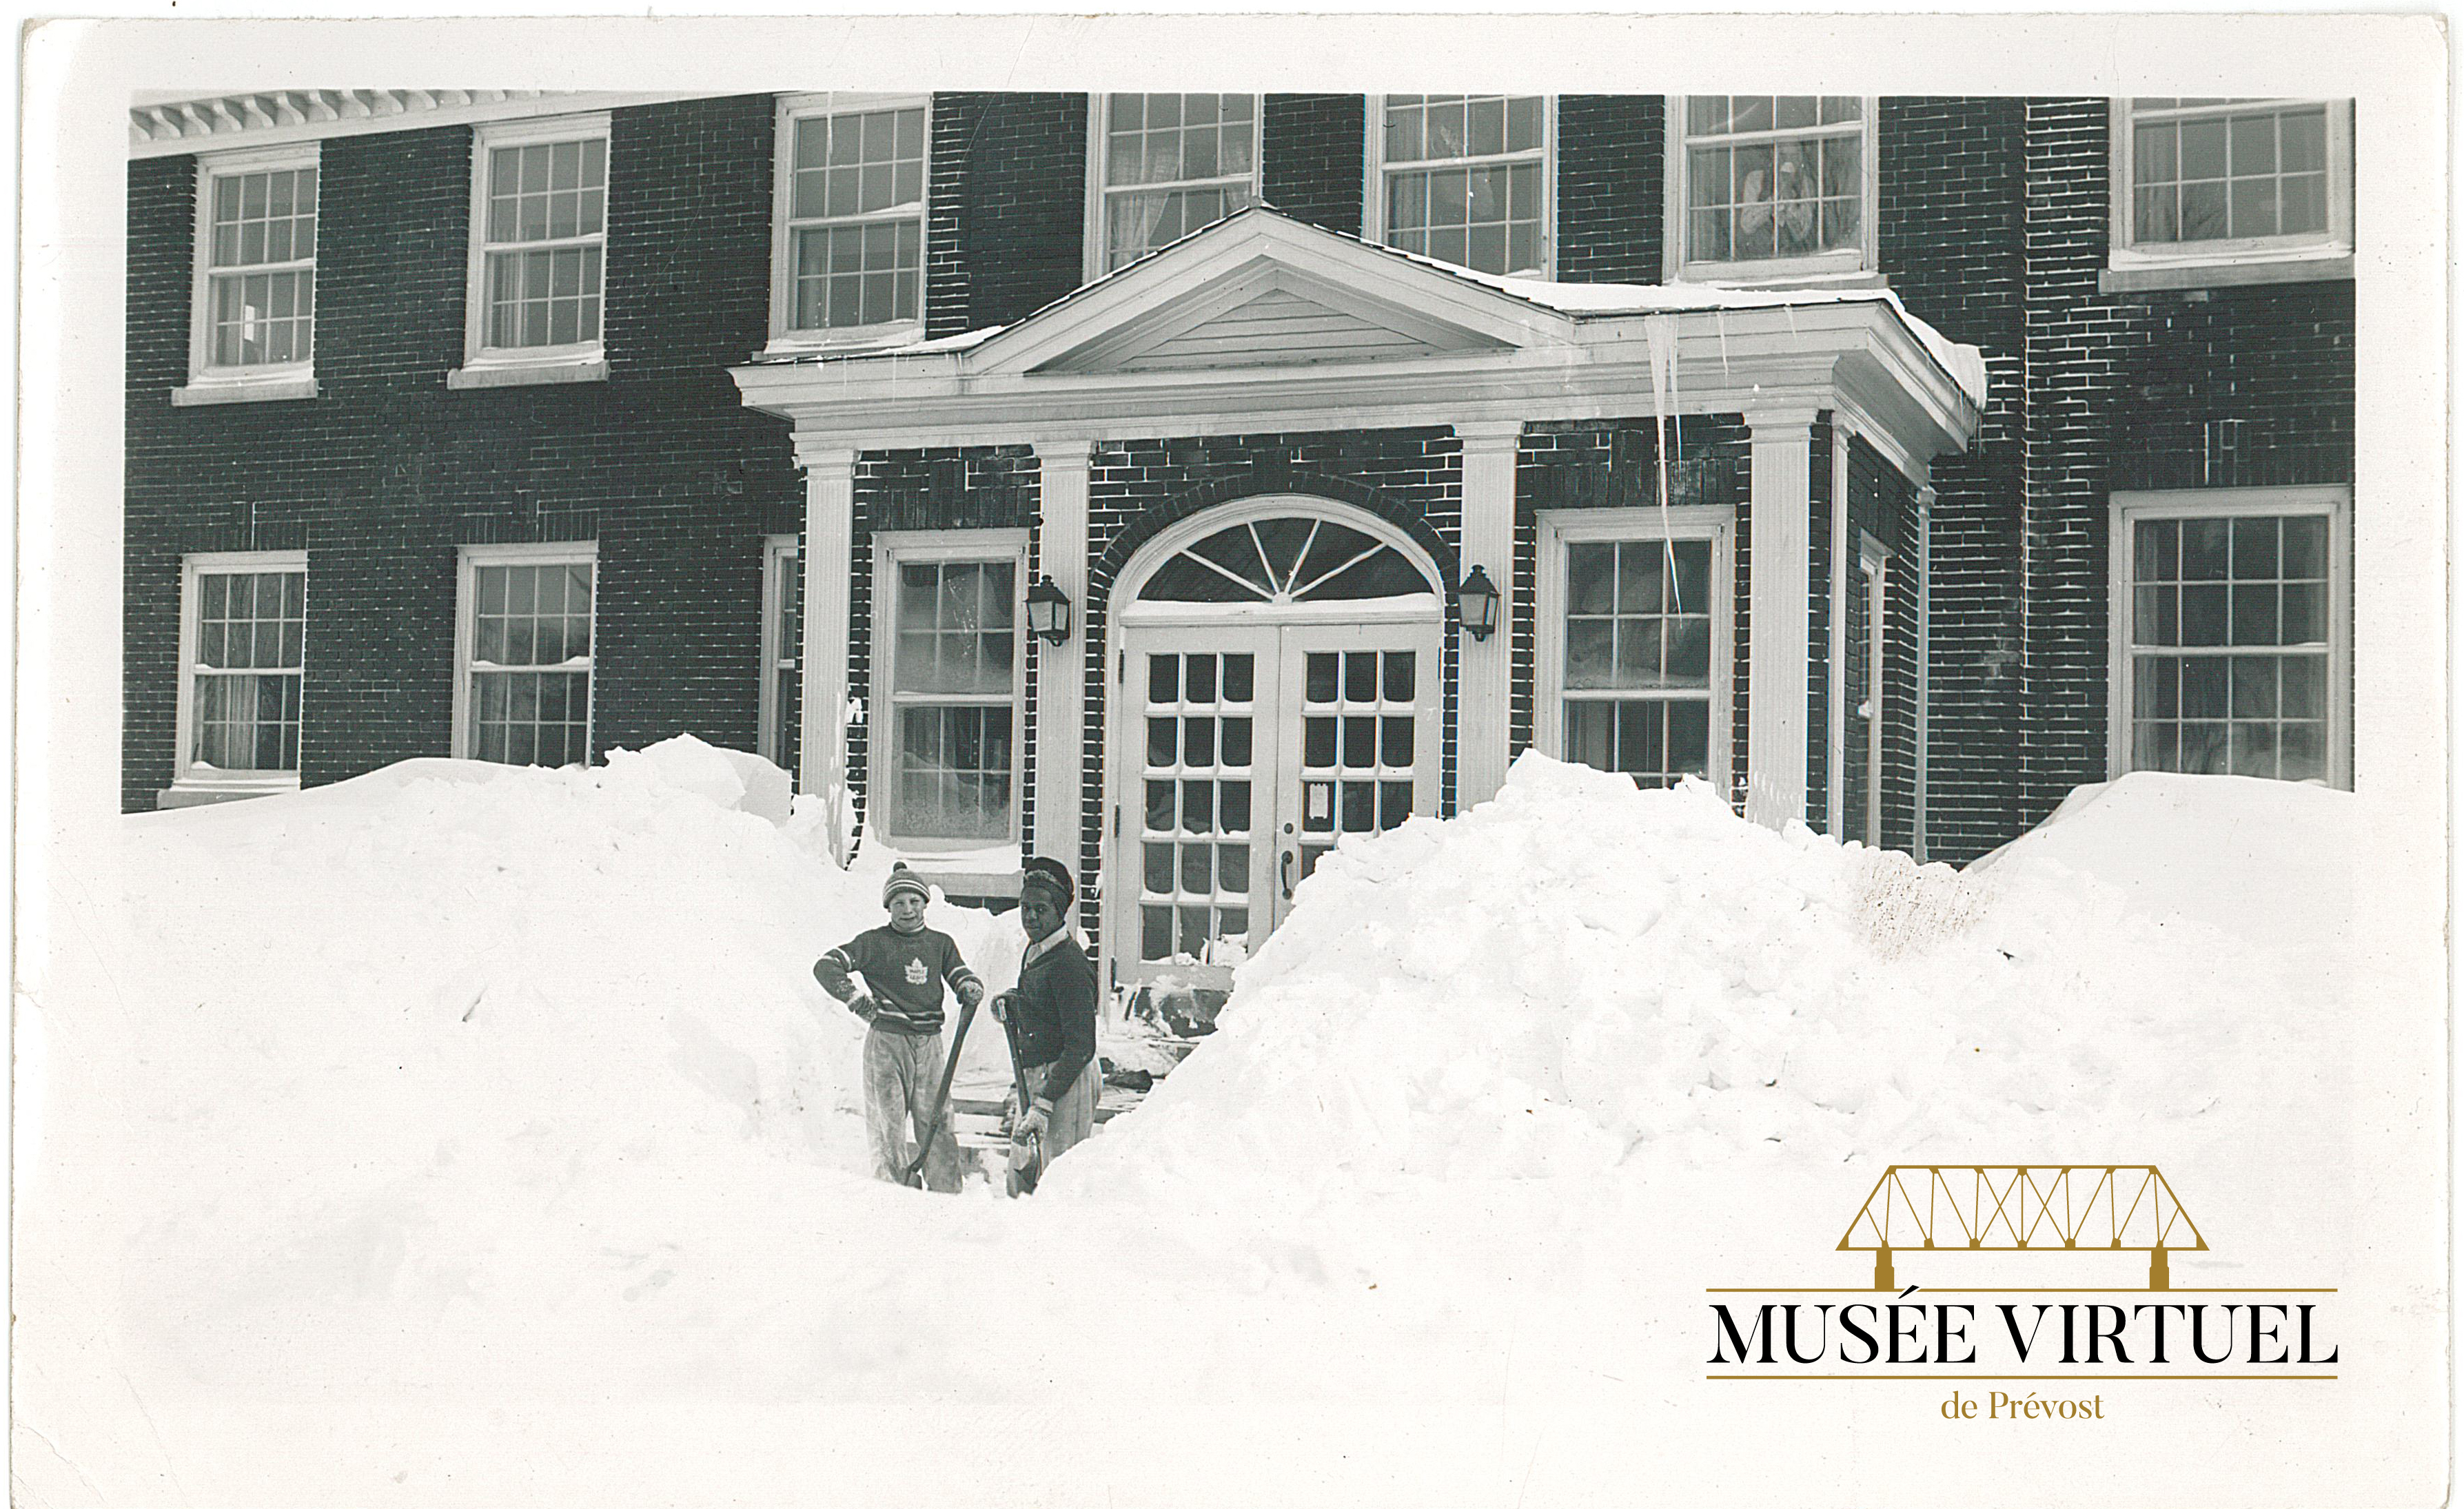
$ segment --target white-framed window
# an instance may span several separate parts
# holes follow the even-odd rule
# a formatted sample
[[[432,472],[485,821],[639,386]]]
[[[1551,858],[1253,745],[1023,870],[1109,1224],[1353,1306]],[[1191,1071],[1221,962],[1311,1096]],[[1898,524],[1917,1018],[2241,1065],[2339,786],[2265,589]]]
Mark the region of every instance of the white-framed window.
[[[1667,272],[1672,278],[1706,278],[1732,281],[1783,281],[1859,274],[1872,270],[1877,194],[1874,143],[1875,100],[1857,97],[1672,97],[1668,103]]]
[[[313,353],[319,156],[318,143],[313,142],[251,151],[204,155],[198,159],[189,382],[174,398],[184,404],[314,397]]]
[[[2340,486],[2116,493],[2113,498],[2111,767],[2116,775],[2134,770],[2241,775],[2350,785],[2350,491]]]
[[[869,813],[878,831],[896,843],[924,848],[959,848],[1014,842],[1018,835],[1018,762],[1026,532],[1021,530],[886,533],[875,536]]]
[[[769,536],[763,543],[763,557],[758,748],[761,756],[783,769],[789,769],[789,734],[799,716],[803,587],[799,538],[793,534]]]
[[[2336,99],[2128,98],[2112,100],[2111,286],[2154,287],[2349,274],[2352,248],[2351,101]]]
[[[482,123],[474,130],[465,365],[448,378],[454,386],[481,386],[508,383],[593,380],[605,377],[604,321],[609,170],[609,117],[596,114]]]
[[[1542,278],[1554,276],[1554,102],[1546,96],[1389,95],[1374,98],[1368,142],[1366,223],[1369,240],[1478,271]]]
[[[1539,516],[1538,672],[1535,744],[1559,758],[1628,774],[1644,787],[1670,786],[1686,774],[1701,776],[1725,793],[1730,765],[1733,518],[1725,507],[1683,506],[1542,512]]]
[[[774,345],[857,344],[906,339],[922,331],[930,130],[929,97],[837,93],[784,96],[778,104],[773,222],[772,337]]]
[[[1885,716],[1888,594],[1891,553],[1869,534],[1858,532],[1854,568],[1846,582],[1836,652],[1840,656],[1841,734],[1838,753],[1841,802],[1837,837],[1878,847],[1881,844],[1881,796]]]
[[[303,551],[196,554],[183,559],[179,704],[176,716],[174,788],[238,791],[292,789],[299,784],[307,558]]]
[[[453,749],[457,756],[501,763],[561,766],[590,762],[595,607],[596,542],[463,546],[459,568]]]
[[[1090,117],[1089,257],[1087,271],[1090,278],[1137,259],[1255,203],[1262,197],[1261,98],[1254,95],[1177,94],[1114,94],[1096,96]]]

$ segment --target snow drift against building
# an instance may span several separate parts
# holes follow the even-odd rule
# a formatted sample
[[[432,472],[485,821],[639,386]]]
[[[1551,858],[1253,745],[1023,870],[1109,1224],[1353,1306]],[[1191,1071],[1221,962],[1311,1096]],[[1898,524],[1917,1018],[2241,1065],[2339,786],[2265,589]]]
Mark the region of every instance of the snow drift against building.
[[[1683,1365],[1649,1311],[1733,1255],[1781,1250],[1814,1282],[1816,1263],[1886,1161],[2153,1160],[2250,1255],[2292,1252],[2250,1190],[2252,1159],[2297,1144],[2332,1168],[2334,1054],[2321,1052],[2321,989],[2297,917],[2271,945],[2144,908],[2094,874],[2147,875],[2148,855],[2243,832],[2319,855],[2342,842],[2343,798],[2253,781],[2124,781],[1974,874],[1743,823],[1704,788],[1639,794],[1623,779],[1527,755],[1495,801],[1335,850],[1242,979],[1218,1033],[1135,1111],[1055,1167],[1034,1201],[930,1197],[868,1180],[853,1081],[861,1028],[811,983],[811,957],[879,918],[877,858],[841,873],[806,831],[737,809],[764,780],[714,751],[680,744],[576,773],[422,761],[299,796],[123,820],[114,892],[62,900],[70,923],[111,940],[111,994],[50,1007],[51,1107],[22,1231],[38,1293],[20,1338],[93,1364],[50,1374],[30,1403],[53,1429],[113,1418],[178,1461],[215,1438],[225,1403],[380,1381],[388,1397],[561,1400],[592,1421],[672,1397],[789,1401],[1030,1400],[1044,1378],[1097,1379],[1120,1400],[1353,1397],[1446,1388],[1493,1363],[1491,1324],[1515,1317],[1527,1387]],[[216,1478],[232,1501],[363,1501],[399,1460],[467,1471],[471,1450],[407,1427],[322,1443],[286,1467],[298,1495]],[[1013,923],[935,905],[932,917],[997,986],[1015,974]],[[68,1297],[112,1311],[110,1345],[72,1344]],[[2198,878],[2211,896],[2269,884],[2255,866]],[[2171,826],[2094,820],[2161,798]],[[621,1447],[583,1475],[630,1488]],[[664,1457],[657,1482],[693,1482],[692,1452]],[[911,1464],[884,1447],[882,1491]]]

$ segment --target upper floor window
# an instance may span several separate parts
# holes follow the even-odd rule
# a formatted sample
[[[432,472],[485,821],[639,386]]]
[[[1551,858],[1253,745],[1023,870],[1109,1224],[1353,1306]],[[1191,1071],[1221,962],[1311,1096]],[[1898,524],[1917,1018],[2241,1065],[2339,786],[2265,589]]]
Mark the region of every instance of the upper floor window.
[[[1551,113],[1544,96],[1389,95],[1380,99],[1371,144],[1376,166],[1371,177],[1369,222],[1372,238],[1396,248],[1486,273],[1547,278],[1552,266]]]
[[[477,128],[475,146],[467,359],[456,384],[604,377],[603,314],[609,174],[607,116],[600,115],[489,123]]]
[[[182,401],[313,396],[313,344],[319,168],[318,145],[313,142],[272,150],[200,158],[189,385]]]
[[[1854,273],[1869,269],[1874,186],[1870,102],[1857,97],[1685,97],[1671,101],[1671,116],[1681,149],[1671,154],[1672,274],[1772,279]]]
[[[1090,236],[1090,273],[1109,272],[1201,229],[1260,199],[1259,100],[1254,95],[1163,95],[1102,96],[1101,127],[1095,138],[1096,221]]]
[[[2321,260],[2349,259],[2351,248],[2350,103],[2331,100],[2136,98],[2114,103],[2113,268],[2127,274],[2130,271],[2236,263],[2276,270],[2274,275],[2319,275]],[[2207,273],[2189,281],[2239,281]]]
[[[778,130],[772,328],[774,339],[802,343],[893,338],[921,328],[930,105],[924,98],[838,94],[792,97],[781,102]]]

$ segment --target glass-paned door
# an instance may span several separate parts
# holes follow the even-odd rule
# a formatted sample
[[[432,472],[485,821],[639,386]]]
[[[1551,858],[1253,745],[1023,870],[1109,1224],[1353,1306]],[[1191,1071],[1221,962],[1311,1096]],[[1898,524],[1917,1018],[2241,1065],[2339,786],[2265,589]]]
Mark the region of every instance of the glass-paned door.
[[[1437,807],[1439,712],[1436,624],[1280,625],[1132,626],[1118,661],[1120,806],[1112,864],[1111,953],[1125,983],[1171,976],[1201,988],[1227,989],[1232,968],[1253,952],[1292,906],[1299,884],[1343,835],[1381,832]]]

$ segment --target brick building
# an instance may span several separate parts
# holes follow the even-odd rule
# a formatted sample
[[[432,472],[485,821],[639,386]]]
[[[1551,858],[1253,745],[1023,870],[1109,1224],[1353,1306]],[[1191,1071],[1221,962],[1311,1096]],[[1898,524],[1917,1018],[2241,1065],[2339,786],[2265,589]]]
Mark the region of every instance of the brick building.
[[[320,783],[417,754],[563,763],[684,732],[769,754],[887,844],[987,890],[1023,849],[1072,863],[1115,977],[1207,970],[1270,930],[1294,883],[1336,837],[1480,801],[1526,746],[1660,782],[1702,776],[1747,813],[1960,862],[2015,836],[2076,784],[2146,767],[2349,782],[2354,379],[2349,104],[2324,100],[1035,95],[643,97],[358,90],[140,100],[130,118],[123,806],[130,810]]]

